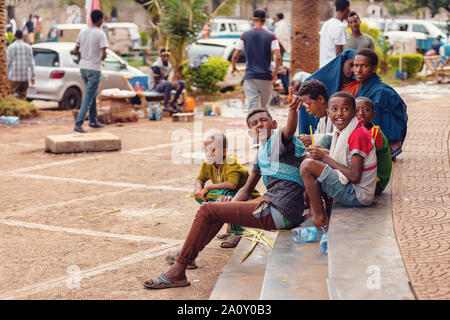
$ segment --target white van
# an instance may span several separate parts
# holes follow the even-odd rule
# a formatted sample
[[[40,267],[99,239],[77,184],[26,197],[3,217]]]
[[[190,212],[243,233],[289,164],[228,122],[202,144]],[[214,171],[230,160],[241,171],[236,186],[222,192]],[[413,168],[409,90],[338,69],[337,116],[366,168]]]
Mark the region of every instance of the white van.
[[[106,34],[108,39],[110,49],[121,54],[129,52],[129,48],[130,50],[141,48],[141,41],[138,26],[134,23],[104,23],[102,27]],[[58,24],[56,26],[57,30],[58,42],[76,42],[79,33],[83,30],[87,28],[87,24]]]
[[[209,38],[213,39],[214,38],[230,38],[235,39],[240,38],[241,34],[246,31],[251,29],[252,27],[249,21],[241,19],[221,18],[216,18],[208,24],[210,29],[209,32]],[[206,38],[206,32],[202,31],[199,36],[199,38]]]

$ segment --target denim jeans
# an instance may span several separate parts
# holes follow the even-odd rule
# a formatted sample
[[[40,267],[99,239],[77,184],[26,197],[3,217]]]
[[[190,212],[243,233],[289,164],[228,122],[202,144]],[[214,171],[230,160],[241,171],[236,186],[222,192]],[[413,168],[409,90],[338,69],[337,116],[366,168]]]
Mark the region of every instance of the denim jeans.
[[[90,123],[97,123],[97,110],[96,103],[97,91],[100,83],[101,77],[101,71],[91,70],[85,69],[81,69],[81,74],[82,78],[85,83],[86,87],[86,91],[81,104],[80,111],[78,115],[75,123],[75,127],[81,128],[86,117],[87,113],[89,109],[89,119]]]
[[[166,81],[156,85],[155,90],[161,93],[164,93],[164,104],[166,107],[169,103],[171,91],[172,91],[173,87],[172,83],[170,81]],[[179,89],[177,90],[175,95],[172,101],[172,105],[173,103],[174,105],[181,95],[182,92],[185,87],[185,82],[181,80],[177,81],[179,85]]]

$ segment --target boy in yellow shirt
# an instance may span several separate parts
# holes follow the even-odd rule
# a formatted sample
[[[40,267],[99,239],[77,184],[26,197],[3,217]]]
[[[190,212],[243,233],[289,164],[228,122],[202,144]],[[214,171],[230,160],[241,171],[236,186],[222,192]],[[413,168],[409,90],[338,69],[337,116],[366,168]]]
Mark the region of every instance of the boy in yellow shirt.
[[[227,155],[227,139],[225,135],[221,133],[217,133],[208,137],[204,143],[205,155],[205,160],[202,164],[200,171],[195,183],[195,200],[201,204],[204,202],[213,201],[222,196],[234,196],[240,188],[244,186],[249,176],[248,170],[242,165],[238,163],[236,156],[232,155]],[[221,239],[228,239],[220,245],[223,248],[232,248],[236,247],[240,239],[243,229],[230,223],[227,227],[227,234],[217,236]],[[250,198],[256,198],[261,196],[257,190],[253,190]],[[205,186],[205,184],[209,180],[213,183]]]

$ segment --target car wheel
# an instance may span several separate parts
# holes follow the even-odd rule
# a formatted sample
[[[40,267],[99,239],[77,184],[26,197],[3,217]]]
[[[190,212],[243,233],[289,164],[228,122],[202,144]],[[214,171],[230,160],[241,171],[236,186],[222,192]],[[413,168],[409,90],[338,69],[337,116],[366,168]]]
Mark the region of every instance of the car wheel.
[[[81,104],[81,93],[77,88],[73,87],[69,88],[68,88],[64,94],[62,99],[59,103],[59,108],[62,109],[79,109]]]

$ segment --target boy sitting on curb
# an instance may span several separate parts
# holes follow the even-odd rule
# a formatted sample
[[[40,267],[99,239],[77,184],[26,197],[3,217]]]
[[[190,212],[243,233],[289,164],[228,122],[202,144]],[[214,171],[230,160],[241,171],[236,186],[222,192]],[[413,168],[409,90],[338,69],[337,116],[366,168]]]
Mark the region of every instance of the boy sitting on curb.
[[[337,92],[330,98],[327,112],[336,129],[333,135],[331,147],[329,156],[317,147],[308,148],[311,159],[305,159],[301,165],[301,174],[309,200],[311,217],[312,221],[316,227],[327,227],[329,223],[329,217],[323,206],[321,196],[323,191],[334,200],[346,206],[355,207],[370,205],[373,200],[376,186],[377,162],[375,148],[371,134],[356,117],[356,105],[354,97],[345,92]],[[324,233],[325,240],[328,234]]]
[[[195,198],[197,202],[201,204],[204,202],[213,201],[222,196],[230,196],[234,197],[238,190],[244,186],[248,179],[249,175],[248,170],[242,165],[238,163],[236,156],[227,154],[227,139],[225,135],[221,133],[217,133],[208,137],[204,143],[205,153],[205,160],[202,164],[199,174],[195,182]],[[232,248],[236,247],[240,240],[243,230],[241,227],[232,224],[228,224],[227,229],[227,234],[219,236],[219,239],[227,239],[221,245],[222,248]],[[257,190],[253,190],[249,199],[253,199],[261,196]],[[213,183],[205,187],[205,184],[209,180]]]
[[[392,161],[391,154],[387,138],[381,130],[379,126],[374,126],[372,122],[376,115],[374,108],[373,103],[370,99],[363,97],[358,97],[356,101],[357,118],[362,120],[364,125],[370,132],[376,146],[377,166],[377,179],[375,195],[380,195],[386,187],[389,182],[392,170]]]
[[[326,86],[320,80],[309,80],[302,85],[297,94],[300,98],[307,112],[315,117],[320,119],[318,123],[317,128],[313,135],[314,141],[319,141],[324,135],[333,133],[335,128],[332,122],[327,115],[328,94]],[[310,146],[312,143],[310,135],[303,134],[298,137],[304,144],[306,146]]]
[[[247,116],[250,137],[254,138],[258,137],[261,142],[266,143],[259,148],[256,162],[245,186],[238,191],[234,198],[230,196],[222,197],[215,202],[204,203],[197,212],[188,235],[174,265],[167,271],[154,278],[144,282],[144,287],[150,289],[158,289],[189,286],[185,272],[187,266],[194,261],[199,253],[216,235],[225,223],[231,223],[242,226],[267,230],[282,229],[292,229],[304,221],[303,213],[304,203],[303,196],[304,190],[299,168],[306,153],[304,146],[295,136],[298,121],[297,110],[300,101],[297,97],[290,106],[287,126],[281,130],[274,131],[277,127],[277,122],[273,120],[269,112],[264,109],[254,109]],[[250,195],[259,181],[262,176],[267,189],[263,197],[248,201]]]

